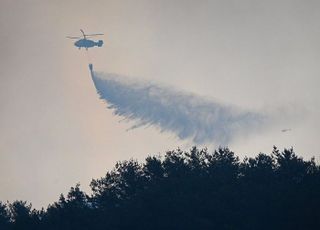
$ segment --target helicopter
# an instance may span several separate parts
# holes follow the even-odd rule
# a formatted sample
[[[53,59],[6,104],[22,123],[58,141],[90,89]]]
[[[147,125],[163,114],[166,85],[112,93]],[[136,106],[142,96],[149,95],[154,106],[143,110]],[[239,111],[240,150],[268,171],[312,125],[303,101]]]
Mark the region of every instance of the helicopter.
[[[94,41],[86,38],[88,38],[88,37],[104,35],[105,34],[85,34],[83,30],[81,28],[80,30],[83,36],[79,37],[68,36],[65,38],[74,39],[80,39],[73,44],[80,49],[82,48],[86,48],[87,51],[89,47],[90,48],[95,47],[95,46],[100,47],[103,45],[103,40]]]
[[[282,129],[281,132],[286,132],[291,131],[291,128],[285,128],[287,129]]]

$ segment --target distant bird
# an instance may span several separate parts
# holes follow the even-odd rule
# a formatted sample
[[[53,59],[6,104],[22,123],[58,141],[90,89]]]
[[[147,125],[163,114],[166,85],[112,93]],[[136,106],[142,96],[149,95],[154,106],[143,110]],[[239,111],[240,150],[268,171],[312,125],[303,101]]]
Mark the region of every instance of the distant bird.
[[[291,131],[290,127],[289,129],[282,129],[281,132],[286,132]]]

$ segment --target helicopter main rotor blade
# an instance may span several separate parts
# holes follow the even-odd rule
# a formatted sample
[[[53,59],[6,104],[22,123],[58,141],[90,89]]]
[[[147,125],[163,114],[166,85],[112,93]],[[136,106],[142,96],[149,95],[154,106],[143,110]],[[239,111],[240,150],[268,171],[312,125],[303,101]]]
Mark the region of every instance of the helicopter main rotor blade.
[[[100,34],[102,33],[98,34],[84,34],[87,36],[96,36],[103,35],[105,34]]]
[[[83,30],[81,29],[80,28],[81,34],[82,32],[84,39],[86,35],[85,34]]]
[[[65,38],[74,39],[81,39],[81,37],[74,37],[68,36]]]

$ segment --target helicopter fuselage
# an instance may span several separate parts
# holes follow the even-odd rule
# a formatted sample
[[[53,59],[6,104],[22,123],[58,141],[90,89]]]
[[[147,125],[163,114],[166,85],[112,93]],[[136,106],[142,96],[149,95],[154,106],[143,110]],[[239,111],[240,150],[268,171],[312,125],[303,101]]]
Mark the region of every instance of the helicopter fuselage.
[[[83,48],[87,48],[85,49],[91,48],[95,46],[100,47],[103,45],[103,41],[101,40],[97,41],[97,42],[92,40],[86,39],[81,39],[77,41],[73,44],[80,49]]]

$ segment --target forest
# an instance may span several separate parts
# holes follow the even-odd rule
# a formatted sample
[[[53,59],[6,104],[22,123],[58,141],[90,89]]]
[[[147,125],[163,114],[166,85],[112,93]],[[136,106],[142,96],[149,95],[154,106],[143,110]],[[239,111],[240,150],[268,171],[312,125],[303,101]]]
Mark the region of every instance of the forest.
[[[211,152],[205,148],[201,149],[194,147],[187,151],[178,150],[168,151],[163,155],[149,156],[141,163],[132,159],[125,161],[119,162],[101,178],[92,180],[90,186],[92,191],[89,195],[82,191],[79,184],[72,187],[65,195],[61,194],[58,200],[44,209],[39,210],[33,209],[30,202],[18,200],[11,202],[0,202],[0,230],[41,229],[52,230],[77,229],[104,230],[137,229],[217,229],[221,230],[242,229],[320,229],[320,167],[313,158],[306,160],[296,154],[292,148],[281,150],[275,147],[271,154],[260,153],[253,157],[240,158],[228,148],[220,148]]]

